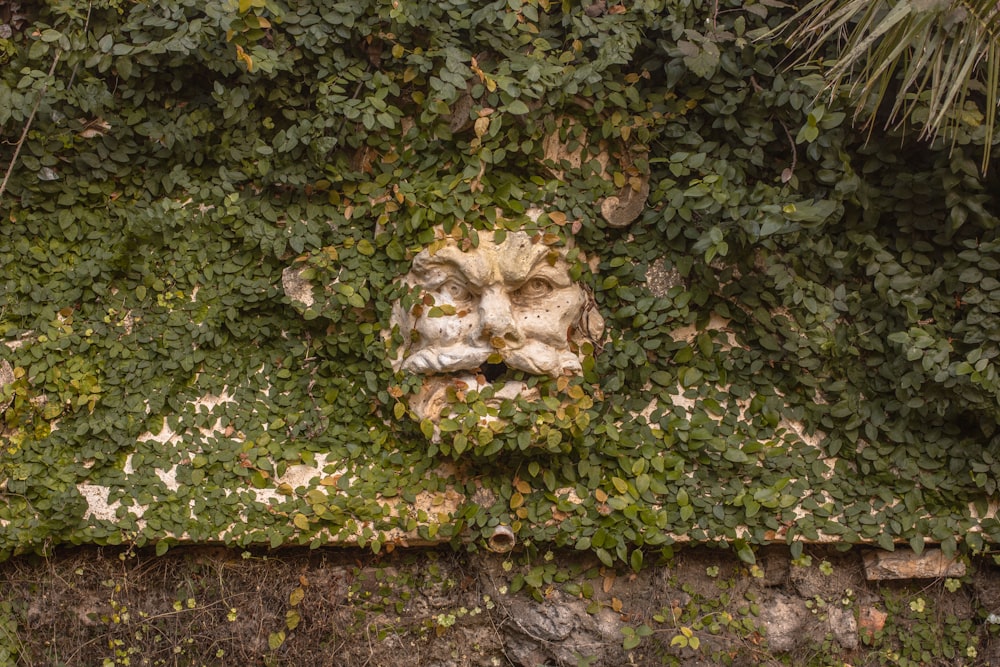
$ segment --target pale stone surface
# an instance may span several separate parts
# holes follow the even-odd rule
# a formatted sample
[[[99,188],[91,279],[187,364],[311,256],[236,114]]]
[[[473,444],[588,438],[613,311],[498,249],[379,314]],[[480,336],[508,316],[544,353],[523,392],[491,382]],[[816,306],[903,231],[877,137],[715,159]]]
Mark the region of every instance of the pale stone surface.
[[[967,572],[964,563],[948,557],[939,549],[928,549],[919,555],[908,549],[900,549],[894,552],[872,551],[864,555],[864,569],[868,580],[915,579],[950,577],[962,577]]]
[[[284,269],[282,273],[282,285],[286,295],[294,302],[304,308],[310,308],[314,303],[314,299],[311,282],[302,277],[303,268],[291,266]]]
[[[12,367],[6,360],[0,360],[0,414],[11,404],[13,397],[9,397],[5,401],[2,397],[2,390],[8,385],[13,383],[15,379]]]
[[[407,310],[397,303],[393,309],[392,324],[400,330],[404,343],[394,364],[397,369],[430,377],[410,405],[419,418],[436,420],[446,406],[448,390],[480,389],[502,377],[509,368],[552,377],[581,373],[582,347],[587,342],[597,344],[603,335],[604,321],[584,287],[570,279],[568,262],[561,251],[524,232],[509,233],[498,243],[481,234],[478,247],[463,248],[456,239],[444,239],[418,254],[404,283],[420,290],[421,301]],[[523,383],[507,381],[494,400],[522,396],[530,400]]]
[[[855,649],[858,645],[858,627],[852,608],[828,604],[821,608],[808,606],[806,600],[800,597],[779,594],[762,607],[759,618],[767,639],[769,648],[778,651],[790,651],[806,643],[815,635],[829,632],[840,645],[847,649]]]
[[[794,648],[802,635],[802,629],[804,621],[811,616],[804,600],[784,595],[777,595],[774,599],[762,607],[760,615],[760,622],[765,630],[769,648],[778,651],[788,651]]]
[[[665,260],[659,258],[649,265],[646,271],[646,286],[653,295],[659,297],[665,297],[671,288],[684,284],[684,280],[679,271],[675,268],[667,268]]]
[[[852,650],[857,648],[859,644],[858,633],[858,625],[852,609],[840,606],[831,606],[829,610],[827,622],[836,641],[844,648]]]
[[[509,615],[509,622],[503,628],[508,653],[519,665],[577,665],[581,656],[592,656],[598,661],[592,664],[606,664],[601,661],[605,654],[621,644],[621,617],[606,608],[594,616],[586,612],[587,601],[571,599],[559,593],[554,593],[543,603],[537,604],[527,598],[512,598],[506,610]]]
[[[117,508],[121,505],[118,503],[110,504],[108,501],[108,495],[110,491],[110,487],[85,483],[76,485],[78,490],[88,504],[88,516],[103,521],[115,521],[117,516]]]

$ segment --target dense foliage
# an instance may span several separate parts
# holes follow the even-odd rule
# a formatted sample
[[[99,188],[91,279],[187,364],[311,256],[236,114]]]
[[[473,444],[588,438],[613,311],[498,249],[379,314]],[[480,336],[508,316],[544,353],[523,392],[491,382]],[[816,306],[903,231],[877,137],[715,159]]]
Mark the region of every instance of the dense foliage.
[[[428,539],[477,539],[499,523],[512,524],[522,542],[572,545],[633,564],[679,538],[732,543],[748,561],[755,543],[823,538],[921,546],[925,538],[980,549],[1000,537],[1000,523],[988,514],[1000,470],[998,379],[1000,284],[995,168],[981,178],[982,110],[969,107],[934,145],[858,133],[833,100],[819,100],[815,69],[785,71],[781,44],[756,39],[791,15],[776,1],[643,0],[614,5],[540,0],[397,2],[51,0],[13,13],[0,40],[0,166],[13,163],[0,211],[0,350],[17,378],[4,392],[0,554],[57,544],[198,540],[317,544],[358,534],[378,551],[396,527]],[[381,334],[412,254],[434,241],[434,227],[469,238],[527,224],[600,260],[576,266],[608,323],[608,336],[581,379],[539,382],[545,401],[504,405],[498,429],[477,429],[477,396],[455,397],[470,418],[450,420],[438,445],[405,413],[416,380],[392,372]],[[601,199],[640,186],[648,174],[651,192],[640,218],[626,228],[612,228],[599,213]],[[282,271],[291,265],[332,288],[301,314],[282,290]],[[325,456],[331,463],[315,488],[275,488],[286,469]],[[410,506],[420,492],[451,487],[467,498],[453,517]],[[79,486],[103,486],[120,506],[116,520],[89,515]],[[546,160],[546,140],[554,134],[584,159]],[[651,266],[673,279],[655,291],[645,282]],[[522,216],[532,206],[548,212],[533,223]]]

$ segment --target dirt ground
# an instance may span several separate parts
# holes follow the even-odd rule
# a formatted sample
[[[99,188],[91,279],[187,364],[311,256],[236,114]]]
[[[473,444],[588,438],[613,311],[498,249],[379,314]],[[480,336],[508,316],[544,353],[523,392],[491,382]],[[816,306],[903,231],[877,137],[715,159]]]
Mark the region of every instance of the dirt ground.
[[[49,557],[20,557],[0,564],[0,667],[152,665],[463,667],[565,665],[979,665],[1000,664],[1000,573],[991,558],[970,561],[967,575],[952,579],[893,582],[866,581],[859,552],[814,551],[793,562],[786,547],[763,549],[751,567],[723,549],[684,549],[669,561],[635,572],[611,570],[577,552],[501,555],[433,550],[402,550],[377,556],[360,550],[268,551],[192,547],[173,549],[163,556],[128,549],[84,548],[60,551]]]

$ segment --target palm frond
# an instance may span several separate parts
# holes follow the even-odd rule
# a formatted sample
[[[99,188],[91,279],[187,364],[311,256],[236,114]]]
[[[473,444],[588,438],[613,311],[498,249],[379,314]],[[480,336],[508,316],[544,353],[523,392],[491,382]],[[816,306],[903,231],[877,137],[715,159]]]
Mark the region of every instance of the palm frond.
[[[983,171],[988,166],[1000,94],[1000,3],[996,0],[813,0],[807,4],[782,28],[788,31],[787,41],[800,55],[799,62],[814,59],[820,51],[832,42],[838,59],[825,73],[827,88],[834,94],[843,89],[854,99],[856,119],[871,127],[879,110],[887,110],[886,127],[898,126],[914,118],[917,109],[926,108],[926,119],[921,122],[920,138],[933,139],[943,129],[977,121],[975,114],[965,114],[965,106],[973,94],[983,107],[982,119],[986,135],[984,140]],[[888,91],[894,91],[894,99],[886,104]]]

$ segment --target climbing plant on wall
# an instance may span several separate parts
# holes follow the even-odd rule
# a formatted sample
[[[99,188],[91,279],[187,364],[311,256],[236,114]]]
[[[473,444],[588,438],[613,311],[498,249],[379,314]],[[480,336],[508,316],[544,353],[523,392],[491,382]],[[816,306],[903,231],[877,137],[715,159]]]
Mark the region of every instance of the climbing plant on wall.
[[[753,544],[832,540],[986,549],[1000,534],[991,510],[1000,466],[997,369],[1000,288],[995,169],[982,176],[975,163],[988,143],[977,100],[931,144],[856,131],[838,100],[825,98],[816,68],[784,69],[784,46],[763,37],[794,12],[781,3],[675,0],[582,4],[570,1],[285,3],[269,0],[141,3],[50,1],[20,12],[0,35],[0,166],[11,165],[0,206],[0,353],[15,379],[3,386],[0,554],[61,544],[222,540],[231,544],[318,544],[358,540],[376,550],[423,539],[478,543],[498,524],[509,525],[522,543],[568,545],[635,566],[681,539],[730,544],[751,561]],[[390,365],[400,334],[383,336],[412,258],[445,234],[469,242],[523,229],[566,251],[608,325],[579,378],[536,379],[542,401],[507,400],[492,431],[477,426],[477,395],[454,397],[471,419],[454,419],[436,434],[410,416],[407,401],[419,382]],[[282,276],[290,268],[315,288],[308,307],[287,295]],[[631,222],[601,213],[613,197],[640,203]],[[300,465],[322,470],[303,486],[284,481]],[[427,494],[460,498],[455,510],[420,502]],[[84,496],[97,490],[112,510],[94,514]]]

